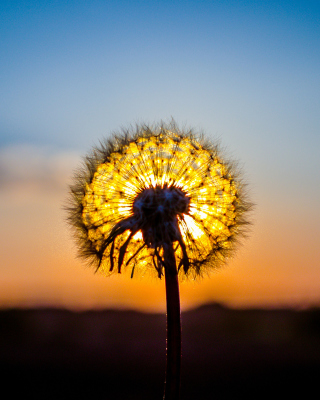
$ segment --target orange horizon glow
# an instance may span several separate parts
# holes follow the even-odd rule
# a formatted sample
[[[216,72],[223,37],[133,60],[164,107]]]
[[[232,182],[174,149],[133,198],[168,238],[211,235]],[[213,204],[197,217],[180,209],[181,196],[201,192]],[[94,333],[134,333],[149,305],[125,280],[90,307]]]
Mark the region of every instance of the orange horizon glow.
[[[138,280],[116,275],[107,278],[95,273],[76,257],[76,249],[66,223],[66,216],[62,208],[67,192],[67,182],[80,159],[77,155],[60,154],[48,159],[47,176],[45,183],[33,173],[22,181],[13,180],[2,188],[0,195],[1,221],[0,243],[1,247],[0,290],[0,307],[32,307],[41,306],[70,308],[76,310],[102,308],[134,309],[149,312],[165,312],[165,298],[164,281]],[[194,282],[183,282],[180,286],[182,311],[193,308],[205,303],[216,302],[232,307],[276,307],[280,306],[297,307],[320,305],[320,278],[318,238],[319,234],[319,216],[312,213],[315,207],[311,203],[300,214],[299,210],[300,198],[289,203],[278,199],[277,203],[269,202],[267,197],[261,196],[254,201],[258,204],[254,217],[254,224],[250,237],[244,241],[235,258],[230,260],[227,265],[207,278]],[[19,152],[20,160],[24,157]]]

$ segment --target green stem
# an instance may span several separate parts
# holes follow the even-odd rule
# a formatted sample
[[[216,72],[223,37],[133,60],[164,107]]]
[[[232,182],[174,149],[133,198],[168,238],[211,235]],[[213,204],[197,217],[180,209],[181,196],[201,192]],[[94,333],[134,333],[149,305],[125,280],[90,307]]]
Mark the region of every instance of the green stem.
[[[175,255],[172,244],[164,246],[165,277],[166,291],[167,317],[167,344],[166,367],[166,374],[164,400],[178,400],[180,395],[181,356],[181,325],[180,302],[178,276]]]

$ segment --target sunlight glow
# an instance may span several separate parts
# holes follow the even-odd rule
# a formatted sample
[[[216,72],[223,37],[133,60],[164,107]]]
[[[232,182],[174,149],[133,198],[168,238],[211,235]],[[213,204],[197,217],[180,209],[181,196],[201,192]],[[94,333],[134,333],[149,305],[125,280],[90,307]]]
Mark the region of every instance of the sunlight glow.
[[[86,184],[86,191],[82,201],[82,220],[86,227],[89,240],[98,254],[101,250],[104,242],[110,237],[116,224],[133,215],[133,204],[138,195],[146,189],[160,187],[174,187],[182,190],[190,201],[188,211],[177,216],[178,224],[191,265],[197,265],[214,255],[221,258],[222,251],[230,249],[231,238],[238,232],[238,218],[241,213],[237,208],[240,193],[229,168],[218,156],[216,150],[201,145],[194,137],[164,130],[160,133],[152,135],[148,134],[142,135],[124,143],[109,154],[107,160],[97,165],[91,182]],[[129,238],[131,231],[127,229],[116,237],[113,250],[104,249],[106,254],[101,264],[101,270],[107,275],[114,271],[110,263],[128,239],[128,244],[123,261],[125,269],[128,265],[130,271],[138,270],[143,276],[148,269],[155,270],[153,259],[155,250],[145,245],[141,229]],[[182,249],[178,245],[175,250],[178,264],[183,257]]]

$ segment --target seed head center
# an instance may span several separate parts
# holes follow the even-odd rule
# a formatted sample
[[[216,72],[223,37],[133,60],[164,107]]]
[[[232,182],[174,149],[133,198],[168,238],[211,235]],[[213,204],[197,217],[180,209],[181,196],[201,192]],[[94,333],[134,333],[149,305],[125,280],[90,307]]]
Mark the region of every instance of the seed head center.
[[[139,193],[133,203],[133,213],[140,225],[144,240],[148,246],[153,247],[158,246],[160,242],[173,242],[179,239],[180,234],[177,217],[183,214],[187,214],[189,210],[190,198],[179,188],[172,186],[155,186],[157,187],[147,188]]]

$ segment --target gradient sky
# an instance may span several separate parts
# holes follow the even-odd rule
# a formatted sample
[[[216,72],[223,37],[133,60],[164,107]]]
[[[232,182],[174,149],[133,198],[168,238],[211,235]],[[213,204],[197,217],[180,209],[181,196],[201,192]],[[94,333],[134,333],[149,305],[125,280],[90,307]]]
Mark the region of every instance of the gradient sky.
[[[165,307],[164,283],[128,279],[121,276],[106,278],[93,273],[76,256],[76,249],[62,209],[74,171],[81,159],[101,138],[122,127],[141,122],[169,121],[173,117],[180,126],[190,126],[203,131],[214,140],[219,140],[229,158],[239,160],[253,200],[256,204],[251,235],[225,268],[198,283],[181,284],[182,309],[186,309],[208,301],[218,301],[234,307],[283,306],[303,307],[320,304],[320,155],[320,1],[231,1],[80,1],[18,1],[1,1],[0,13],[0,307],[49,305],[73,308],[108,307],[134,308],[149,311],[163,311]]]

